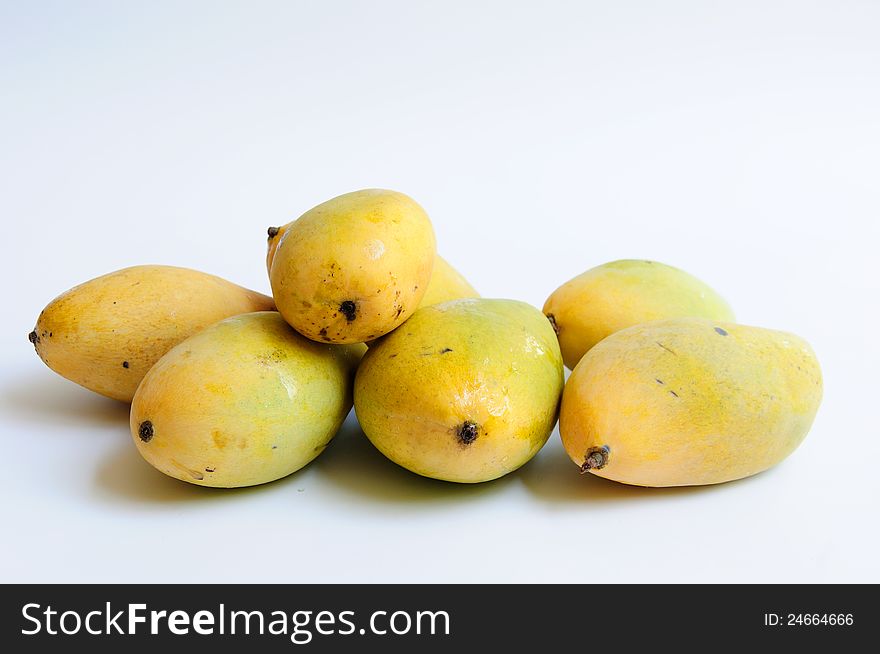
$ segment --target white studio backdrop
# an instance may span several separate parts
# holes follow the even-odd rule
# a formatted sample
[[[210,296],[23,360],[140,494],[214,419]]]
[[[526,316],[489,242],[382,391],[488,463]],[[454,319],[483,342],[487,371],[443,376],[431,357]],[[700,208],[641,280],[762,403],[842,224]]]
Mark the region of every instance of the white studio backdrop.
[[[1,581],[337,582],[354,581],[791,582],[880,581],[878,520],[880,433],[875,409],[880,388],[880,265],[880,4],[872,2],[300,2],[0,2],[0,205],[4,291],[0,393]],[[826,396],[812,431],[798,451],[777,468],[750,479],[706,489],[638,489],[579,474],[562,451],[557,431],[534,461],[499,482],[463,487],[419,478],[386,461],[365,439],[352,415],[331,448],[301,472],[268,486],[227,492],[193,487],[160,475],[140,459],[128,435],[127,407],[91,394],[46,370],[25,338],[45,303],[77,283],[131,264],[162,263],[198,268],[265,292],[264,231],[339,193],[375,185],[400,190],[415,197],[433,217],[440,251],[486,296],[523,299],[539,307],[556,286],[588,268],[616,258],[650,258],[684,268],[722,292],[743,323],[794,331],[811,341],[824,368]]]

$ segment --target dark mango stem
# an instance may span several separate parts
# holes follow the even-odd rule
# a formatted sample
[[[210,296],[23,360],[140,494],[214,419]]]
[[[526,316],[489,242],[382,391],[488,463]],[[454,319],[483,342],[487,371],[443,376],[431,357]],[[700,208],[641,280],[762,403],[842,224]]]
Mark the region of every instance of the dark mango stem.
[[[464,445],[469,445],[475,441],[478,436],[479,428],[475,421],[467,420],[456,428],[456,433],[460,442]]]
[[[590,470],[601,469],[607,465],[610,457],[610,448],[606,445],[603,446],[590,448],[586,453],[584,463],[579,467],[582,474]]]

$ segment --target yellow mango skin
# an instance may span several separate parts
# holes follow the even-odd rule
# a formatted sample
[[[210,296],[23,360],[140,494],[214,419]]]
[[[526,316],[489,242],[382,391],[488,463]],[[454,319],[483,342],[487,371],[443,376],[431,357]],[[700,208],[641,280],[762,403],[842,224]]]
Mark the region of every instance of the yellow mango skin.
[[[695,277],[679,269],[662,263],[643,260],[619,260],[593,268],[560,286],[546,301],[543,310],[555,323],[566,367],[573,369],[584,354],[604,338],[622,329],[646,322],[670,318],[693,317],[724,321],[735,321],[734,313],[725,300],[710,287]]]
[[[557,341],[551,325],[538,309],[520,301],[490,299],[460,299],[419,309],[404,325],[371,345],[360,366],[355,381],[355,412],[366,435],[385,456],[408,470],[427,477],[462,483],[477,483],[501,477],[529,461],[546,442],[556,422],[563,381],[563,365]]]
[[[432,275],[419,307],[429,306],[456,299],[469,298],[479,298],[479,294],[463,276],[443,258],[437,255],[435,259]]]
[[[297,331],[312,340],[337,343],[353,343],[369,341],[391,331],[409,317],[422,300],[430,280],[436,253],[435,236],[428,216],[416,202],[402,193],[378,189],[368,189],[339,196],[313,208],[285,227],[271,257],[269,276],[278,310]]]
[[[605,467],[589,469],[593,474],[627,484],[658,487],[714,484],[750,476],[774,466],[794,451],[808,433],[822,398],[822,374],[817,360],[808,343],[791,333],[693,318],[652,322],[619,331],[592,348],[574,369],[564,389],[560,419],[560,433],[569,456],[580,467],[595,450],[608,447]]]
[[[167,475],[197,485],[217,487],[242,487],[270,482],[298,470],[320,454],[338,430],[353,404],[351,388],[355,368],[366,346],[360,345],[340,346],[315,343],[296,333],[276,312],[257,312],[225,319],[181,343],[163,356],[145,377],[133,400],[130,418],[131,435],[140,453],[150,464]]]
[[[275,309],[272,298],[203,272],[171,266],[145,265],[127,268],[102,276],[77,286],[56,298],[41,312],[34,330],[29,336],[38,354],[47,366],[62,376],[104,396],[130,403],[138,385],[152,365],[173,346],[218,320],[241,313]]]

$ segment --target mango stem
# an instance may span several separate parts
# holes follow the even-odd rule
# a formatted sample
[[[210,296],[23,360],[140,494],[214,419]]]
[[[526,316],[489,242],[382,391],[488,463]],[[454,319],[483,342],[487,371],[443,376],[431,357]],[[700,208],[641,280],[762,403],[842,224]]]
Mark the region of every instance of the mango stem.
[[[606,466],[610,457],[610,449],[606,444],[601,447],[594,447],[589,449],[586,453],[584,462],[580,467],[581,475],[590,470],[597,469],[601,469]]]

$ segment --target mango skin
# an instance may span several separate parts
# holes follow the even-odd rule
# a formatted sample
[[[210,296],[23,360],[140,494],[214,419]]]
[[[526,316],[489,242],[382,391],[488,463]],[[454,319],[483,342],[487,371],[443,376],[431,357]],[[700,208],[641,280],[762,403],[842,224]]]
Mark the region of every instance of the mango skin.
[[[271,256],[269,276],[278,310],[297,331],[312,340],[337,343],[353,343],[369,341],[391,331],[409,317],[422,300],[431,277],[436,251],[435,236],[428,216],[416,202],[402,193],[379,189],[368,189],[339,196],[313,208],[288,225],[279,239]]]
[[[176,344],[218,320],[241,313],[275,309],[272,298],[203,272],[171,266],[146,265],[127,268],[102,276],[77,286],[54,299],[41,313],[29,338],[43,362],[61,376],[102,395],[129,403],[140,381],[156,361]]]
[[[720,295],[702,281],[680,269],[657,262],[642,260],[620,260],[598,266],[568,281],[552,293],[542,309],[555,323],[566,366],[572,370],[584,354],[604,338],[622,329],[646,322],[670,318],[693,317],[732,322],[735,318],[733,311]]]
[[[750,476],[774,466],[794,451],[808,433],[822,398],[822,375],[817,359],[806,341],[790,333],[701,319],[675,319],[648,323],[619,331],[589,350],[572,373],[564,389],[559,427],[566,452],[581,467],[590,454],[607,447],[607,453],[592,462],[606,465],[589,469],[590,473],[627,484],[658,487],[715,484]]]
[[[174,347],[149,371],[135,394],[130,415],[130,426],[134,442],[144,459],[166,475],[197,485],[217,487],[240,487],[266,483],[293,473],[318,456],[334,436],[351,408],[354,370],[365,349],[363,345],[339,346],[315,343],[294,332],[276,312],[256,312],[225,319]]]
[[[366,435],[383,454],[399,465],[422,476],[462,483],[477,483],[501,477],[529,461],[546,442],[556,422],[563,381],[563,366],[557,340],[550,324],[537,309],[523,302],[493,299],[462,299],[418,309],[406,324],[371,345],[360,366],[355,381],[355,412]]]
[[[441,256],[437,255],[435,260],[431,277],[425,293],[420,303],[419,308],[457,299],[468,298],[479,298],[479,294],[464,277]]]

